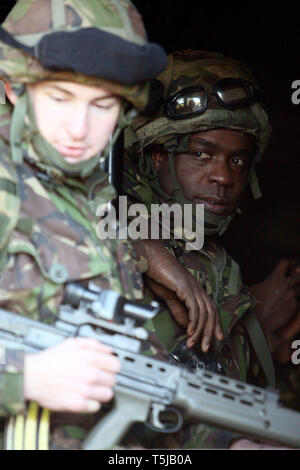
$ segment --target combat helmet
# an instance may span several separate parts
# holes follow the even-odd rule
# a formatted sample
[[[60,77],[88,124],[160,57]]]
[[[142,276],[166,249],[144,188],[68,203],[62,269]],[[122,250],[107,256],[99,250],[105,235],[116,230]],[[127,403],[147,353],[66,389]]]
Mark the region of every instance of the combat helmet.
[[[126,145],[129,155],[139,155],[140,159],[139,164],[141,173],[146,176],[154,191],[161,194],[166,200],[171,198],[160,187],[156,172],[152,163],[150,148],[152,144],[162,144],[168,153],[170,170],[174,189],[171,199],[181,204],[191,202],[186,200],[176,176],[174,162],[174,155],[188,150],[188,139],[191,133],[201,131],[223,128],[241,131],[254,137],[257,149],[257,154],[249,173],[249,180],[253,195],[256,199],[261,195],[255,171],[255,163],[259,161],[263,152],[267,147],[271,133],[271,128],[266,110],[262,100],[261,90],[249,68],[244,64],[219,53],[200,51],[189,50],[185,51],[177,51],[169,55],[167,67],[157,78],[163,89],[163,98],[157,102],[157,112],[153,118],[139,116],[128,130],[126,136]],[[205,210],[205,234],[223,233],[228,226],[233,216],[223,216],[211,213]],[[206,100],[197,113],[199,87],[205,91]],[[196,112],[187,108],[191,104],[196,106]],[[235,99],[224,103],[229,95]],[[198,97],[189,101],[191,97]]]
[[[20,163],[22,158],[20,148],[22,123],[30,105],[25,86],[41,80],[53,80],[70,81],[92,86],[102,87],[123,98],[140,111],[146,107],[149,96],[149,81],[163,69],[166,63],[166,56],[164,51],[159,45],[147,42],[146,32],[140,14],[129,0],[19,0],[10,12],[0,29],[0,79],[11,82],[14,91],[20,95],[12,120],[11,144],[14,163]],[[38,147],[46,149],[45,154],[54,156],[52,160],[56,166],[73,173],[80,169],[77,165],[68,166],[47,143]],[[127,108],[121,113],[114,139],[122,127],[126,126],[131,118]],[[90,173],[95,166],[95,161],[88,161],[82,174]],[[32,131],[36,133],[36,122]]]

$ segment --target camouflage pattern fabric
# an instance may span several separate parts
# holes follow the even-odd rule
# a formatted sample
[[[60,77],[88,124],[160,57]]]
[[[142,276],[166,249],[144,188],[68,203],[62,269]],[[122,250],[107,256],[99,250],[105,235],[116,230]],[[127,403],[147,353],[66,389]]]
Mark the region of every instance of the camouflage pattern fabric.
[[[90,280],[105,288],[111,288],[130,298],[142,298],[142,281],[131,247],[126,243],[115,241],[99,241],[96,232],[96,209],[100,203],[111,200],[115,192],[103,172],[95,171],[90,175],[72,177],[56,168],[43,165],[41,156],[35,150],[33,139],[20,135],[21,159],[11,159],[16,146],[10,133],[12,120],[18,117],[21,125],[29,117],[30,125],[30,114],[19,116],[21,97],[15,108],[13,119],[9,106],[1,106],[0,111],[0,307],[50,324],[55,321],[57,310],[62,300],[66,283],[75,280],[85,283]],[[140,109],[146,107],[149,97],[149,84],[138,77],[132,86],[102,78],[99,72],[93,75],[78,73],[73,70],[73,64],[66,70],[48,70],[31,54],[24,51],[20,45],[11,45],[14,40],[30,48],[34,47],[46,36],[61,32],[83,32],[87,28],[110,34],[123,40],[124,47],[142,46],[137,50],[164,51],[158,46],[147,48],[148,44],[142,19],[132,3],[128,0],[21,0],[14,7],[3,24],[4,31],[11,35],[9,44],[0,40],[0,79],[11,83],[16,94],[23,98],[26,94],[26,85],[43,80],[69,81],[86,85],[102,87]],[[22,389],[23,356],[15,351],[7,351],[6,364],[1,368],[0,381],[0,416],[5,417],[25,410]],[[81,439],[86,431],[98,417],[54,415],[51,424],[51,448],[79,448]],[[84,55],[89,53],[83,44],[79,52]],[[125,115],[122,124],[118,123],[115,134],[127,120]],[[113,54],[110,61],[115,65]],[[4,419],[0,422],[3,429]]]
[[[126,131],[125,136],[125,145],[129,154],[134,158],[139,158],[139,168],[142,175],[149,176],[149,183],[156,193],[160,192],[157,172],[153,167],[149,148],[153,145],[163,145],[168,154],[172,185],[175,189],[169,197],[181,205],[188,203],[185,197],[174,172],[174,155],[181,152],[181,145],[191,133],[216,129],[229,129],[242,132],[255,139],[256,147],[256,153],[249,171],[249,181],[252,193],[255,199],[262,197],[255,169],[255,166],[269,142],[271,132],[271,128],[265,106],[256,100],[252,105],[232,110],[224,108],[217,100],[213,93],[213,87],[218,80],[229,78],[249,81],[259,91],[259,87],[250,70],[242,63],[217,53],[204,51],[182,50],[184,51],[176,51],[168,56],[168,63],[164,71],[157,77],[164,88],[164,100],[172,98],[176,93],[192,86],[200,85],[206,87],[208,98],[208,104],[205,112],[186,119],[173,120],[166,115],[164,106],[151,118],[138,117]],[[204,218],[206,222],[204,228],[206,235],[218,234],[222,235],[230,223],[234,215],[226,216],[211,213],[204,208]]]
[[[66,282],[79,281],[83,283],[90,280],[104,288],[112,288],[129,298],[142,299],[142,280],[135,262],[131,247],[126,243],[115,240],[100,241],[96,234],[97,221],[95,217],[97,201],[108,199],[111,195],[107,181],[97,185],[91,195],[89,189],[91,183],[89,179],[75,182],[71,179],[66,179],[62,182],[54,179],[45,180],[37,176],[38,168],[27,160],[24,164],[14,167],[10,159],[10,150],[6,138],[10,115],[7,108],[5,113],[1,115],[2,127],[0,158],[0,179],[17,183],[21,203],[18,224],[7,242],[5,264],[0,279],[0,307],[49,324],[55,321],[57,311],[63,297]],[[24,409],[22,390],[23,357],[9,350],[6,360],[6,366],[1,368],[0,381],[0,416],[17,413]],[[69,424],[61,414],[51,420],[53,439],[51,444],[53,448],[78,448],[79,444],[78,436],[83,436],[85,427],[85,418],[71,416],[69,425],[65,427],[60,423]],[[0,192],[2,200],[0,217],[4,220],[9,214],[11,194],[3,188]],[[91,421],[99,418],[87,416],[85,429],[89,429]],[[26,150],[27,158],[31,156],[33,149],[29,146]],[[56,419],[60,426],[57,430],[55,425]]]
[[[240,329],[240,320],[254,303],[254,299],[246,287],[242,283],[239,266],[220,245],[216,237],[207,237],[204,246],[200,251],[185,251],[184,245],[180,240],[175,241],[181,249],[183,264],[200,283],[207,293],[217,303],[224,337],[222,344],[216,346],[219,352],[224,348],[221,355],[225,358],[231,356],[232,360],[225,361],[224,366],[230,376],[240,380],[246,380],[246,375],[249,359],[249,351],[245,337]],[[169,352],[185,333],[176,323],[171,316],[164,312],[157,315],[153,322],[158,337]],[[143,178],[143,186],[138,183],[137,169],[131,159],[126,158],[125,163],[124,189],[131,203],[142,202],[145,197],[146,182]],[[242,343],[238,345],[238,339],[231,340],[234,331],[238,331],[237,336],[243,335]],[[174,255],[170,240],[162,240],[166,248]],[[168,331],[168,339],[164,334],[159,332],[155,324],[161,324],[164,331]],[[152,188],[148,188],[148,202],[151,198]],[[230,352],[225,354],[227,347]],[[168,323],[172,319],[172,324]],[[233,284],[233,275],[235,280]]]
[[[300,369],[299,365],[294,365],[291,361],[285,362],[274,361],[274,365],[276,376],[276,388],[280,394],[280,401],[285,407],[300,411]],[[260,387],[266,387],[267,385],[265,377],[257,361],[254,360],[249,371],[250,381]]]
[[[234,130],[240,130],[245,133],[254,136],[261,153],[267,148],[271,133],[271,128],[265,108],[259,103],[255,103],[248,107],[234,110],[224,109],[214,98],[210,96],[207,110],[201,115],[178,121],[167,118],[162,109],[153,117],[147,118],[139,116],[127,133],[127,148],[137,153],[153,143],[162,144],[172,136],[218,128],[226,128]],[[164,84],[164,99],[174,95],[179,91],[189,86],[200,85],[206,86],[210,91],[212,86],[218,79],[229,78],[238,78],[247,80],[253,83],[258,90],[261,90],[250,70],[245,64],[226,57],[222,54],[212,52],[187,50],[185,51],[176,51],[168,56],[168,64],[162,73],[156,77]]]
[[[2,358],[5,364],[0,363],[0,417],[9,414],[16,414],[24,410],[23,395],[23,378],[24,354],[20,351],[15,351],[11,349],[5,348],[4,354]]]
[[[132,202],[143,202],[149,210],[151,205],[161,202],[168,202],[158,188],[159,184],[151,162],[151,145],[163,144],[169,155],[179,152],[182,140],[191,133],[219,128],[223,128],[241,131],[254,137],[260,152],[264,151],[269,141],[271,130],[267,114],[263,106],[257,102],[246,108],[234,110],[224,109],[210,94],[208,108],[203,114],[182,120],[172,120],[167,117],[162,109],[152,118],[137,117],[132,126],[126,130],[125,143],[128,154],[125,166],[126,172],[124,187],[126,194],[130,197]],[[254,300],[248,291],[242,284],[239,266],[223,249],[217,239],[211,236],[206,239],[203,250],[185,252],[181,245],[183,264],[199,281],[217,305],[224,336],[224,340],[220,343],[216,342],[212,347],[228,376],[246,381],[249,368],[251,347],[242,320],[243,315],[253,306]],[[175,52],[169,56],[166,69],[157,77],[164,85],[164,98],[166,99],[182,89],[199,84],[206,86],[209,91],[216,81],[223,78],[238,78],[250,81],[259,88],[250,70],[243,64],[213,52],[187,50]],[[238,437],[203,424],[196,426],[186,426],[174,436],[166,438],[167,447],[206,448],[226,448],[232,439]],[[170,313],[166,311],[159,315],[152,325],[153,334],[169,350],[185,336],[185,332],[179,329]],[[162,440],[146,434],[145,440],[147,445],[163,447]],[[174,143],[174,138],[178,138],[176,151],[168,151],[168,145]],[[256,181],[254,170],[251,175],[251,184]],[[151,354],[155,353],[155,348],[151,348]]]
[[[17,3],[3,24],[3,28],[11,34],[19,41],[31,47],[39,41],[43,36],[60,31],[75,31],[81,28],[96,28],[113,34],[132,43],[141,45],[146,44],[147,38],[142,20],[138,12],[129,0],[94,0],[90,1],[74,0],[61,0],[66,24],[56,23],[55,14],[55,8],[59,8],[56,1],[52,4],[52,0],[22,0]],[[100,86],[115,94],[123,97],[139,109],[143,109],[147,105],[149,90],[149,83],[143,83],[131,86],[81,74],[77,72],[65,70],[61,71],[53,71],[43,68],[39,61],[21,50],[0,42],[0,79],[27,84],[42,80],[50,80],[73,81],[92,86]]]
[[[183,264],[200,283],[217,305],[224,338],[221,343],[215,339],[210,351],[216,354],[228,376],[246,382],[249,365],[252,360],[248,336],[241,317],[254,305],[254,300],[247,288],[243,287],[239,268],[237,264],[220,245],[214,237],[208,237],[201,251],[185,251],[183,243],[176,240],[182,251]],[[231,440],[236,439],[237,435],[203,424],[192,426],[186,425],[178,432],[167,437],[162,435],[156,436],[143,426],[136,426],[125,441],[128,446],[142,444],[147,448],[227,448]],[[161,360],[168,361],[168,355],[179,342],[186,337],[185,331],[177,324],[167,308],[156,316],[154,320],[146,325],[151,333],[150,338],[151,345],[145,354],[153,355]],[[126,157],[125,164],[124,187],[131,203],[144,202],[147,206],[153,202],[162,202],[147,185],[147,179],[142,177],[133,159]],[[164,240],[165,247],[173,254],[169,240]],[[151,300],[153,295],[147,290],[145,298]],[[236,283],[232,282],[234,272]],[[200,352],[200,342],[197,346]],[[137,440],[134,436],[139,436]]]
[[[286,364],[275,363],[275,367],[277,380],[277,385],[280,392],[280,399],[283,405],[287,407],[295,410],[300,411],[300,369],[299,365],[294,365],[290,363]]]
[[[142,297],[142,280],[131,247],[126,243],[115,241],[99,241],[96,232],[96,209],[100,203],[112,200],[114,190],[103,173],[95,170],[91,176],[70,177],[66,172],[43,166],[41,155],[37,154],[32,139],[21,136],[21,161],[12,160],[11,111],[8,106],[1,106],[0,117],[0,307],[51,324],[55,321],[57,310],[62,300],[66,283],[70,281],[79,281],[86,284],[89,279],[104,288],[111,288],[130,298],[138,299]],[[146,34],[142,19],[130,0],[21,0],[13,8],[2,26],[16,41],[30,48],[34,47],[46,36],[61,32],[73,32],[90,28],[109,33],[124,40],[124,47],[141,46],[141,50],[148,47]],[[88,75],[69,70],[48,70],[31,54],[27,53],[18,45],[9,45],[3,40],[0,44],[0,79],[11,83],[16,94],[26,96],[26,85],[43,80],[69,81],[86,85],[102,87],[132,104],[135,108],[142,109],[147,105],[149,97],[149,84],[137,78],[134,85],[127,85],[103,78],[95,74]],[[25,410],[22,389],[23,356],[15,351],[7,351],[6,364],[2,367],[0,377],[0,416],[5,417]],[[81,439],[99,416],[53,414],[51,421],[51,448],[79,448]],[[83,45],[80,54],[89,53]],[[153,48],[162,50],[159,45]]]

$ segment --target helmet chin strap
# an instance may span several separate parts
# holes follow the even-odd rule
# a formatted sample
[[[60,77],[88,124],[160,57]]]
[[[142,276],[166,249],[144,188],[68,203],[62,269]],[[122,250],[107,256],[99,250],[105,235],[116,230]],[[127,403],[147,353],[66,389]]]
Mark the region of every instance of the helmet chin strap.
[[[259,182],[256,173],[255,168],[255,164],[260,162],[261,160],[261,151],[257,148],[256,156],[253,160],[249,173],[249,178],[248,182],[250,183],[250,186],[254,199],[258,199],[262,197],[262,194],[259,186]]]

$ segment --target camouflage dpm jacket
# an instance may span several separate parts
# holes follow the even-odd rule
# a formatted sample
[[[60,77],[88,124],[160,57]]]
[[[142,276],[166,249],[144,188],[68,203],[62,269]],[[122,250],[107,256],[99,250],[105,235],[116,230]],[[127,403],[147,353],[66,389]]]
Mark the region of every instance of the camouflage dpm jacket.
[[[96,183],[91,193],[92,180],[57,179],[42,172],[34,163],[34,151],[29,144],[24,150],[24,163],[16,166],[11,161],[9,143],[10,109],[2,104],[0,120],[0,217],[1,237],[0,307],[7,310],[50,324],[55,321],[58,308],[63,298],[65,285],[71,281],[86,282],[91,279],[104,288],[111,288],[123,294],[128,298],[137,299],[142,297],[142,281],[137,265],[133,259],[130,246],[115,240],[99,241],[96,232],[96,212],[97,204],[111,197],[113,191],[105,179],[100,185]],[[25,407],[22,390],[23,382],[23,355],[12,350],[6,350],[6,364],[1,366],[0,383],[0,416],[4,417],[24,411]],[[56,414],[51,415],[51,448],[78,448],[80,441],[97,417],[94,416]]]
[[[181,258],[185,267],[189,270],[217,305],[224,338],[221,342],[216,340],[212,345],[210,354],[219,361],[227,375],[239,380],[246,381],[249,367],[252,356],[252,350],[246,329],[243,323],[243,317],[256,302],[247,288],[242,284],[240,269],[238,265],[223,248],[216,238],[208,236],[202,249],[198,251],[186,251],[183,244],[176,240],[181,250]],[[229,432],[218,430],[203,423],[196,426],[185,425],[177,434],[157,438],[147,430],[139,428],[135,434],[140,436],[139,442],[144,439],[143,443],[146,447],[189,448],[227,448],[231,440],[238,437]],[[185,331],[177,324],[167,308],[161,312],[147,325],[151,333],[151,348],[145,353],[167,360],[174,347],[186,337]],[[125,165],[124,190],[129,198],[129,203],[143,202],[148,206],[149,201],[155,196],[152,192],[145,179],[141,177],[133,159],[127,156]],[[165,247],[174,254],[169,240],[164,240]],[[153,296],[148,290],[145,297],[150,300]],[[201,354],[200,343],[194,347]],[[164,201],[153,201],[157,203]]]

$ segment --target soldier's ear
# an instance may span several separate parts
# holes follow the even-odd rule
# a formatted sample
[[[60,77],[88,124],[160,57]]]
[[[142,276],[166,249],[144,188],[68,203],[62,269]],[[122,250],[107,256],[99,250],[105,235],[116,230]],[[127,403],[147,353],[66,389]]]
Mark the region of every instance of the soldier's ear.
[[[167,153],[166,152],[163,148],[162,146],[155,146],[152,152],[152,158],[155,170],[158,171],[160,170],[163,160],[167,157]]]
[[[10,83],[8,82],[6,82],[5,85],[6,94],[8,98],[13,105],[15,105],[18,99],[18,98],[17,94],[13,91]]]

